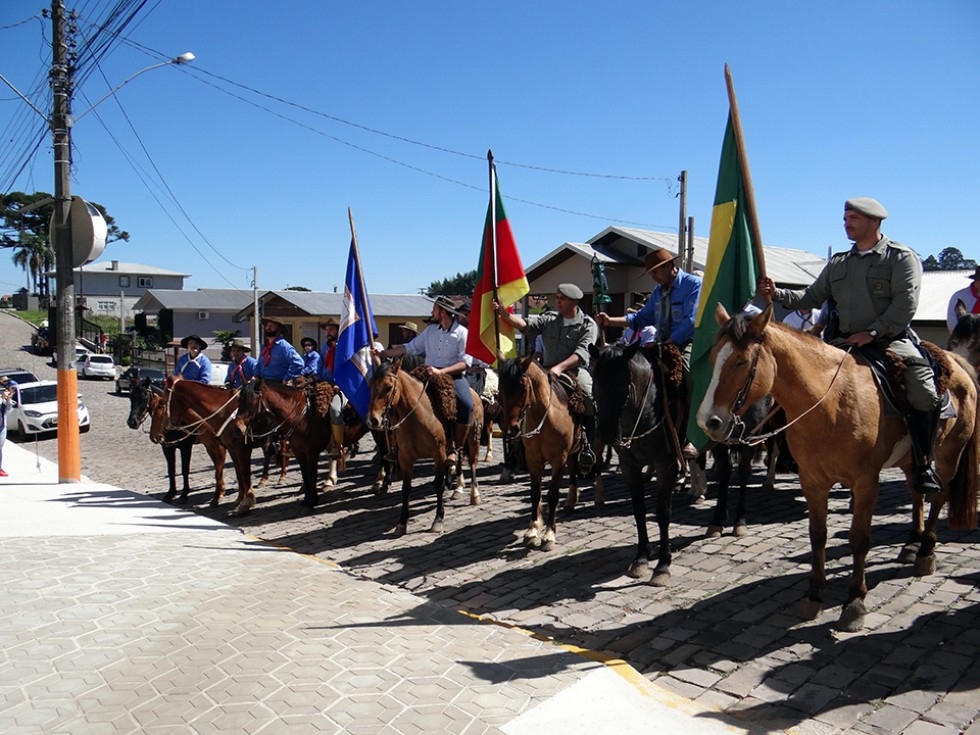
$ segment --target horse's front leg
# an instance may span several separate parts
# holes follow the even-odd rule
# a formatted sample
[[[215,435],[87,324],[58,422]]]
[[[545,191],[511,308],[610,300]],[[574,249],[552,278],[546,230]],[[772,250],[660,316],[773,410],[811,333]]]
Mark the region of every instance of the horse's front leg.
[[[735,536],[740,538],[747,535],[746,507],[748,486],[751,478],[754,449],[750,447],[740,447],[739,452],[739,491],[733,530]]]
[[[318,503],[317,474],[319,455],[311,451],[301,452],[297,447],[295,451],[298,462],[300,466],[304,495],[301,505],[304,512],[312,511]]]
[[[667,460],[658,471],[657,508],[657,521],[659,532],[659,542],[657,562],[649,583],[653,587],[667,587],[670,580],[670,568],[672,560],[672,554],[669,531],[671,518],[672,496],[679,472],[677,464],[672,455],[668,455]]]
[[[574,451],[567,457],[561,471],[562,476],[567,465],[569,476],[569,489],[564,506],[567,511],[574,511],[578,503],[579,498],[578,475],[578,453]]]
[[[168,490],[162,498],[162,502],[171,503],[176,494],[176,446],[164,444],[161,447],[167,467],[168,479]]]
[[[620,467],[630,494],[631,504],[637,532],[637,545],[634,559],[626,572],[629,577],[635,579],[645,578],[649,572],[650,546],[647,527],[645,494],[642,467],[637,465],[620,453]]]
[[[402,474],[402,501],[399,521],[395,528],[394,532],[396,536],[402,536],[406,534],[409,517],[409,507],[412,488],[412,464],[402,463],[400,467]]]
[[[540,547],[541,543],[542,516],[541,511],[541,492],[542,470],[537,468],[533,471],[530,471],[530,489],[531,521],[527,529],[524,534],[524,544],[529,547],[536,548]]]
[[[224,468],[226,457],[226,450],[224,446],[219,444],[214,444],[209,442],[204,445],[207,452],[213,464],[215,472],[215,489],[210,503],[211,507],[217,507],[225,492],[224,475]]]
[[[243,445],[228,449],[231,453],[238,484],[238,496],[236,504],[231,514],[235,516],[247,515],[255,505],[256,501],[251,482],[250,450]]]
[[[721,536],[724,530],[727,519],[728,493],[730,488],[731,464],[730,449],[726,446],[718,446],[712,450],[711,455],[714,460],[714,480],[717,486],[717,498],[712,517],[705,535],[708,538],[716,538]]]
[[[437,459],[435,463],[435,476],[437,503],[436,513],[430,529],[431,533],[442,533],[444,529],[444,520],[445,512],[444,495],[447,484],[450,478],[450,472],[446,463],[441,462]],[[457,482],[461,479],[459,469],[458,461],[462,454],[462,446],[457,450]]]
[[[550,551],[554,548],[556,541],[556,523],[557,509],[560,498],[560,487],[564,472],[564,463],[559,460],[553,465],[547,500],[547,518],[544,533],[540,547],[542,551]]]
[[[906,472],[906,479],[911,498],[912,512],[912,522],[908,539],[900,551],[897,559],[900,563],[907,564],[915,563],[921,548],[925,528],[924,519],[924,495],[914,492],[911,475]]]
[[[849,542],[853,558],[853,568],[849,584],[847,601],[841,613],[837,628],[847,632],[854,632],[863,628],[867,612],[865,600],[867,594],[866,575],[866,565],[870,544],[871,522],[877,498],[877,477],[872,481],[856,483],[852,495],[854,508],[849,534]]]
[[[826,585],[825,565],[826,557],[828,498],[829,488],[814,492],[804,486],[804,495],[806,499],[809,518],[809,536],[811,548],[811,568],[808,587],[805,597],[800,602],[799,613],[802,618],[808,620],[816,619],[822,611],[823,607],[822,595]]]
[[[948,491],[944,491],[930,498],[930,508],[922,536],[921,542],[915,560],[915,576],[927,576],[935,573],[937,568],[935,552],[935,548],[938,542],[937,531],[940,513],[947,499]],[[915,493],[921,499],[921,494]]]
[[[186,505],[190,489],[189,479],[192,451],[194,442],[194,438],[188,438],[181,442],[178,446],[181,462],[182,488],[178,501],[179,504]]]

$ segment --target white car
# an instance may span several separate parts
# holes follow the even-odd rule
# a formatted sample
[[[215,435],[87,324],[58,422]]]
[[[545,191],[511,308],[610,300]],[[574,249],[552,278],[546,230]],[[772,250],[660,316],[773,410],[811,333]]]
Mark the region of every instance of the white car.
[[[87,354],[92,354],[87,348],[76,344],[74,348],[75,354],[75,363],[76,365],[84,359]],[[56,348],[52,350],[52,364],[57,366],[57,350]]]
[[[57,381],[43,380],[37,382],[20,384],[14,387],[11,406],[7,414],[8,431],[17,431],[21,436],[27,436],[56,431],[58,422]],[[78,411],[79,431],[86,432],[90,427],[90,415],[79,394]]]
[[[79,376],[87,378],[102,378],[111,380],[115,380],[116,376],[116,367],[112,357],[104,354],[95,354],[90,352],[76,360],[76,369],[78,370]]]

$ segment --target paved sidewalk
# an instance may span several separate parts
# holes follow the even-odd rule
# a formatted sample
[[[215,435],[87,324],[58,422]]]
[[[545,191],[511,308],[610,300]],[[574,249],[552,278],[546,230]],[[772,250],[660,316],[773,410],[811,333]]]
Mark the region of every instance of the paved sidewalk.
[[[246,733],[253,735],[296,733],[538,733],[545,729],[563,733],[683,733],[692,735],[747,731],[727,724],[720,714],[656,686],[625,664],[536,638],[518,629],[481,621],[397,588],[352,576],[335,564],[264,544],[223,523],[166,505],[141,494],[94,482],[58,485],[55,465],[8,441],[2,454],[9,477],[0,480],[3,507],[0,528],[0,731],[7,735],[135,733]]]

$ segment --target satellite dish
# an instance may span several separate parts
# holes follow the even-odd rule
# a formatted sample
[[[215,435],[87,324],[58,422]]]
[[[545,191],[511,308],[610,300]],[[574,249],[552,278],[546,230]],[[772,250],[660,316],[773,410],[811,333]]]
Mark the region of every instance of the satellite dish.
[[[73,196],[70,208],[72,239],[72,267],[78,267],[94,261],[102,254],[105,248],[107,235],[107,224],[99,210],[78,196]],[[52,247],[54,247],[53,239],[55,230],[55,219],[52,213],[49,230],[52,241]]]

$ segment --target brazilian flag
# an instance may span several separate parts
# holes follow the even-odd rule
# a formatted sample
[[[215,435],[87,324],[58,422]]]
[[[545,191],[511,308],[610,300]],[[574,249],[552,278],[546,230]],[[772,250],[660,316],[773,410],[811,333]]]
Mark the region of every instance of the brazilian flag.
[[[740,160],[732,116],[730,112],[725,132],[711,222],[707,260],[697,309],[691,358],[692,400],[687,432],[689,440],[699,448],[703,448],[708,440],[696,423],[696,414],[710,382],[712,371],[710,353],[718,329],[714,316],[716,305],[721,302],[730,314],[737,313],[755,294],[761,269],[757,257],[750,228],[743,177],[748,168],[747,163]]]

